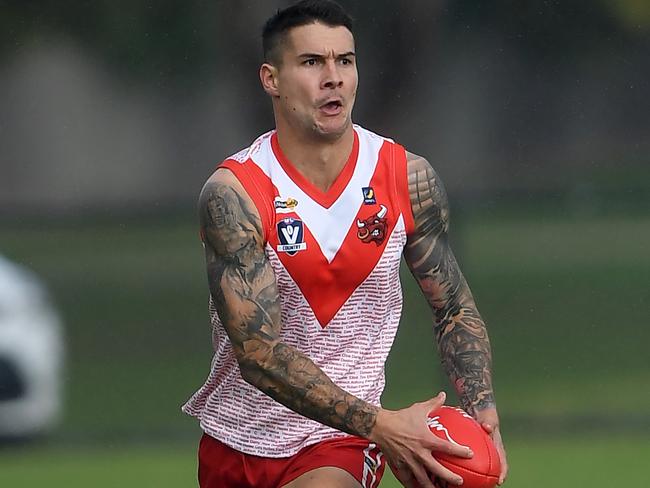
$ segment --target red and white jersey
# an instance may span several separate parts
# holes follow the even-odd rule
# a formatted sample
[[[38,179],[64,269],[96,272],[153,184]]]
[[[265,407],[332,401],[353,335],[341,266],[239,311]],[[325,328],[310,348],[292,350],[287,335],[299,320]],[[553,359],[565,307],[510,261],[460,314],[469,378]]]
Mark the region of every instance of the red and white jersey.
[[[384,365],[396,334],[401,313],[402,299],[399,270],[402,251],[413,225],[406,171],[406,152],[402,146],[354,125],[354,144],[348,161],[331,188],[324,193],[306,180],[282,154],[275,130],[262,135],[248,148],[225,160],[219,167],[232,170],[259,210],[265,237],[265,251],[275,273],[281,304],[281,340],[307,355],[342,389],[374,405],[379,405],[385,382]],[[183,407],[183,411],[198,418],[205,433],[240,451],[266,457],[291,456],[304,447],[328,438],[348,435],[293,412],[243,380],[229,340],[210,299],[214,354],[210,375],[204,384]]]

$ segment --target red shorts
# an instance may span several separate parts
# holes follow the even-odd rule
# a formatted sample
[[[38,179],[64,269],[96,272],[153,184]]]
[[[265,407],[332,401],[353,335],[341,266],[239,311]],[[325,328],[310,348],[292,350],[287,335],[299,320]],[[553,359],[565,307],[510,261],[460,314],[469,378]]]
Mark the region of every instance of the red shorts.
[[[346,437],[327,440],[304,448],[293,456],[281,458],[267,458],[244,454],[204,434],[200,442],[198,455],[199,459],[198,477],[200,488],[277,488],[285,485],[307,472],[322,467],[337,467],[349,473],[365,488],[377,488],[385,467],[383,456],[376,445],[363,438],[355,437]]]

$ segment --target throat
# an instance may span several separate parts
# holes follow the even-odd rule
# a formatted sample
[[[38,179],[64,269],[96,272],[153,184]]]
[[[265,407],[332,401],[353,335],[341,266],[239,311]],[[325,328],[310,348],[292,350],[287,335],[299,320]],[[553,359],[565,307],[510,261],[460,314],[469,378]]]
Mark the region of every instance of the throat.
[[[286,162],[290,165],[308,182],[320,191],[326,193],[331,189],[352,158],[356,158],[356,154],[352,154],[354,147],[354,132],[350,131],[350,137],[342,137],[334,142],[311,144],[302,143],[296,144],[286,141],[278,132],[278,144]]]
[[[303,176],[306,180],[322,192],[325,193],[331,188],[343,170],[347,161],[347,158],[336,160],[323,160],[305,161],[304,164],[296,164],[296,168]]]

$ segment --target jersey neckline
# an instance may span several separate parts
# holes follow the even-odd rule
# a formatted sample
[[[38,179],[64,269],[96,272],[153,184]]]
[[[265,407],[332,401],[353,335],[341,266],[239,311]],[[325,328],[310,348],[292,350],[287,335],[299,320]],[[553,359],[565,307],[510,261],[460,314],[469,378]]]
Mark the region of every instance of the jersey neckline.
[[[287,158],[280,147],[278,140],[277,131],[272,134],[271,141],[271,146],[273,153],[280,165],[287,175],[300,189],[321,206],[325,208],[330,208],[341,195],[348,185],[354,173],[358,157],[359,149],[359,140],[357,132],[353,127],[354,140],[353,138],[353,146],[347,161],[339,174],[329,189],[325,192],[317,187],[303,176]]]

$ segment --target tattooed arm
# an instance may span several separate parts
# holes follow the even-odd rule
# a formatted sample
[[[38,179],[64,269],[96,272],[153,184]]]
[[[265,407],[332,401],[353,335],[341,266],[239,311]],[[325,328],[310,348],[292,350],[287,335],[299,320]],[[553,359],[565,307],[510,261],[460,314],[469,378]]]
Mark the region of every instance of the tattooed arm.
[[[505,453],[500,435],[497,411],[492,388],[491,365],[491,351],[486,327],[478,311],[472,295],[448,242],[449,208],[446,194],[442,182],[429,163],[424,158],[408,153],[408,174],[409,190],[415,223],[415,231],[409,238],[404,252],[406,261],[430,306],[434,316],[434,333],[443,365],[459,396],[463,408],[479,420],[493,436],[499,449],[503,466],[500,484],[505,479],[507,468]]]
[[[218,313],[231,341],[243,378],[248,382],[287,407],[307,417],[347,433],[367,437],[374,426],[378,408],[347,393],[335,385],[326,374],[305,355],[280,340],[280,302],[273,270],[264,252],[263,231],[257,210],[239,182],[229,170],[217,170],[208,181],[202,191],[199,201],[199,212],[204,239],[209,286]]]

